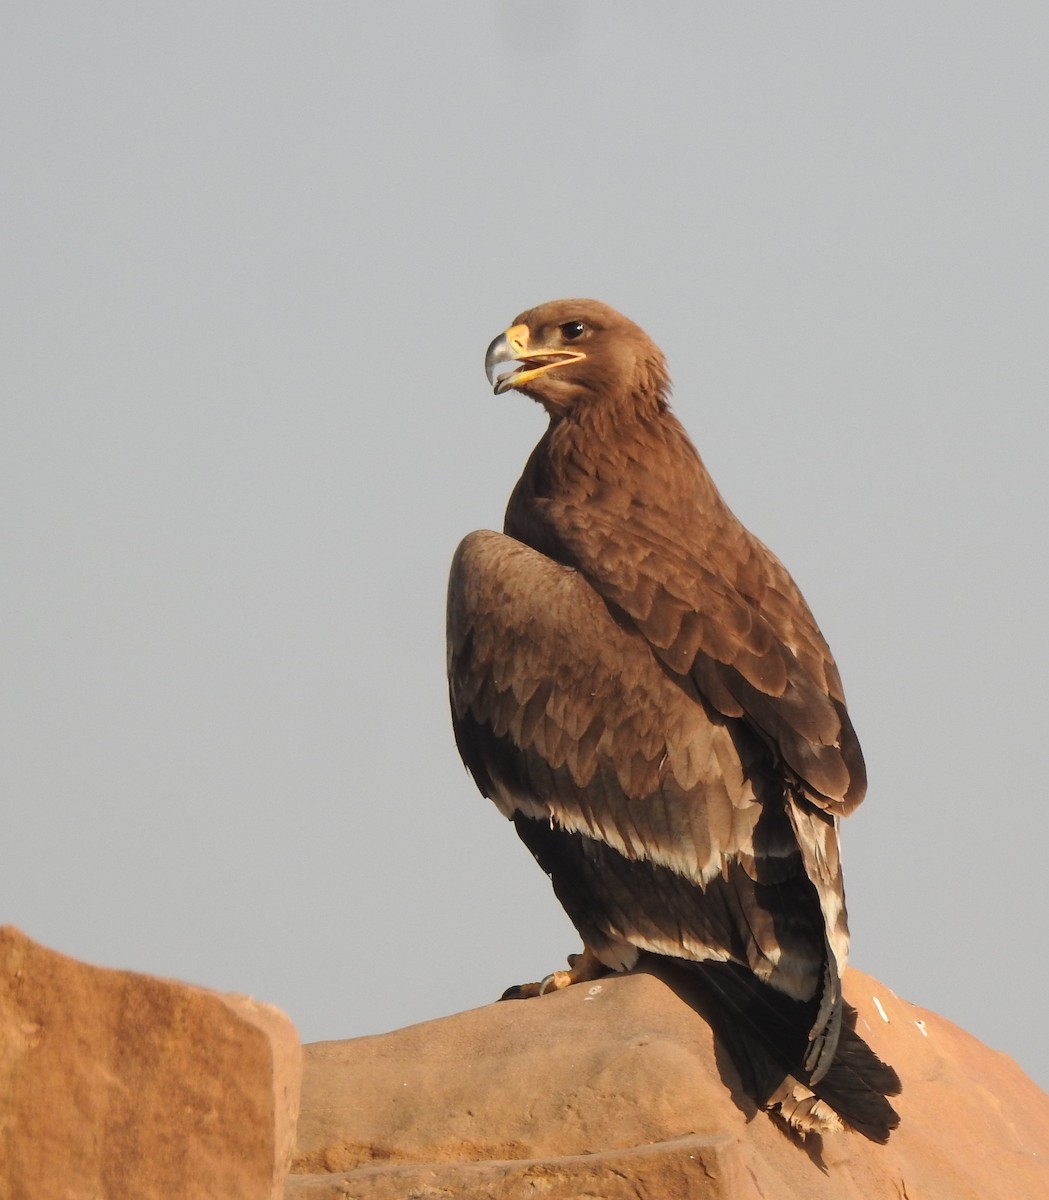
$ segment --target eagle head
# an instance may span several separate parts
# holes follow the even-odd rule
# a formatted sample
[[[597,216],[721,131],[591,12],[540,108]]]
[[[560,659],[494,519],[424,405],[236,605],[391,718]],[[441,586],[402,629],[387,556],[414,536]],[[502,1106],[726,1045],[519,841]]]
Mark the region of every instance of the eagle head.
[[[641,407],[652,405],[665,409],[668,383],[664,359],[658,348],[638,326],[607,305],[588,299],[548,301],[517,316],[511,326],[490,343],[484,365],[496,395],[516,388],[541,403],[551,416],[567,416],[583,406],[624,402]],[[511,369],[496,376],[496,368],[502,363],[515,364]]]

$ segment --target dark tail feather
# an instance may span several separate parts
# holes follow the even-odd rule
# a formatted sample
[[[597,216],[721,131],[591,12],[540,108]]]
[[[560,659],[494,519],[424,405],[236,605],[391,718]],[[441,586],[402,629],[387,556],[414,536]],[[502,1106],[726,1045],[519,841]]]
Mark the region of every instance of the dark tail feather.
[[[856,1011],[843,1003],[836,1048],[821,1055],[820,1071],[815,1074],[804,1065],[811,1059],[810,1036],[820,1004],[797,1001],[765,984],[747,970],[731,962],[692,962],[673,960],[700,984],[706,1017],[732,1057],[746,1091],[765,1108],[782,1102],[786,1075],[802,1086],[799,1092],[812,1093],[848,1125],[874,1142],[884,1143],[900,1120],[886,1097],[900,1092],[900,1081],[894,1069],[880,1060],[854,1029]],[[783,1112],[790,1120],[789,1107],[797,1103],[797,1089],[792,1100],[782,1103]]]
[[[845,1016],[836,1056],[826,1075],[816,1084],[810,1085],[813,1091],[828,1104],[853,1128],[873,1141],[884,1143],[899,1123],[899,1116],[885,1097],[900,1094],[901,1083],[896,1071],[877,1056],[854,1029],[856,1011],[845,1005]]]

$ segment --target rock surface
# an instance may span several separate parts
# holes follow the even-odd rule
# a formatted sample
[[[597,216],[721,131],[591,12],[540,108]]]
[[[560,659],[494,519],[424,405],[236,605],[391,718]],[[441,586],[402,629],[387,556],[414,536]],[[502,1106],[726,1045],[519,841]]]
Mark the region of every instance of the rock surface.
[[[879,1055],[897,1067],[905,1089],[895,1102],[903,1122],[886,1147],[849,1132],[799,1144],[741,1094],[734,1070],[714,1044],[709,1028],[668,984],[648,972],[615,977],[529,1001],[497,1004],[381,1036],[306,1046],[302,1112],[287,1200],[389,1200],[454,1194],[458,1200],[567,1200],[585,1195],[612,1200],[653,1200],[697,1194],[746,1200],[1040,1200],[1049,1195],[1049,1100],[1009,1058],[988,1049],[951,1023],[903,1001],[871,978],[850,970],[844,991],[859,1013],[859,1030]]]
[[[1040,1200],[1049,1195],[1049,1099],[1010,1061],[936,1015],[915,1008],[872,979],[851,970],[845,988],[867,1042],[902,1076],[901,1127],[883,1147],[850,1132],[800,1143],[750,1103],[706,1024],[688,1005],[683,982],[644,971],[575,987],[535,1000],[493,1005],[381,1036],[307,1046],[293,1173],[289,1177],[302,1065],[297,1035],[285,1016],[267,1005],[153,977],[90,967],[40,947],[14,929],[0,928],[0,1196],[5,1200],[316,1200],[401,1200],[454,1195],[459,1200],[658,1200],[695,1195],[718,1200]]]
[[[144,975],[89,966],[39,946],[9,926],[0,928],[0,1195],[6,1200],[261,1200],[281,1196],[293,1146],[301,1077],[301,1052],[295,1028],[279,1010],[250,1000]]]

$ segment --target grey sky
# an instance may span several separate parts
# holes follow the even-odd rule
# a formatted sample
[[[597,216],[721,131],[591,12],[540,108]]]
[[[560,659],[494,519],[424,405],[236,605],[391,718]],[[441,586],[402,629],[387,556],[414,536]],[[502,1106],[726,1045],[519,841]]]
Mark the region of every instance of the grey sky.
[[[677,408],[730,504],[794,572],[835,650],[872,776],[868,801],[843,829],[855,962],[904,996],[960,1023],[1049,1086],[1046,951],[1047,506],[1049,254],[1049,7],[1032,3],[546,3],[7,3],[0,5],[2,529],[0,918],[70,955],[250,993],[284,1007],[307,1040],[368,1034],[487,1002],[509,984],[547,973],[578,945],[543,875],[457,761],[442,674],[447,561],[464,532],[500,525],[503,506],[544,421],[523,396],[491,397],[480,366],[486,344],[521,308],[562,295],[596,295],[639,321],[668,354]]]

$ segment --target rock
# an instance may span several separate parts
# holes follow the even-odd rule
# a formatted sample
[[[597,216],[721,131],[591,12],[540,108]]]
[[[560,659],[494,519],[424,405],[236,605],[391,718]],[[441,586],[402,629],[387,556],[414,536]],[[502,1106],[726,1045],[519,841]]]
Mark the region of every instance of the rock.
[[[293,1146],[301,1076],[301,1052],[295,1028],[278,1009],[252,1001],[154,977],[85,965],[39,946],[9,926],[0,928],[0,1195],[11,1200],[126,1200],[266,1200],[281,1196]]]
[[[949,1022],[909,1004],[872,979],[852,969],[846,979],[846,995],[859,1012],[859,1030],[875,1051],[899,1071],[905,1090],[895,1101],[902,1123],[885,1147],[849,1132],[799,1143],[749,1101],[705,1022],[658,976],[644,971],[575,987],[534,1000],[497,1004],[381,1036],[307,1046],[297,1150],[285,1197],[289,1200],[386,1200],[454,1194],[460,1200],[561,1199],[586,1195],[647,1200],[696,1194],[740,1200],[925,1200],[1040,1200],[1049,1194],[1049,1099],[1007,1057],[988,1049]]]
[[[706,1138],[693,1137],[620,1151],[537,1160],[495,1161],[443,1165],[366,1168],[348,1174],[319,1176],[291,1176],[286,1195],[289,1200],[424,1200],[453,1197],[458,1200],[566,1200],[600,1196],[600,1200],[669,1200],[696,1195],[711,1197],[731,1196],[743,1200],[764,1200],[747,1173],[738,1144],[729,1137]]]

